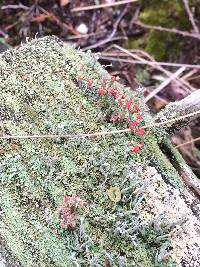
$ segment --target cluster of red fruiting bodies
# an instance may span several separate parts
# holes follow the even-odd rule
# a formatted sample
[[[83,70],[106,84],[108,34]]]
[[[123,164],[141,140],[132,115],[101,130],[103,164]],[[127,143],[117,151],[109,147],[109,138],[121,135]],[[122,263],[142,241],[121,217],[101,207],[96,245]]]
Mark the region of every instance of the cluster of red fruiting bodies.
[[[137,140],[142,138],[141,137],[145,134],[145,132],[140,126],[141,121],[142,123],[143,118],[139,107],[137,102],[137,98],[132,96],[130,97],[125,94],[126,93],[121,93],[117,87],[113,85],[116,80],[117,82],[117,77],[113,76],[110,77],[112,78],[103,78],[101,82],[98,83],[98,88],[96,88],[96,93],[103,97],[109,95],[111,95],[117,102],[118,106],[126,109],[134,119],[132,120],[128,120],[127,123],[128,128],[138,136]],[[144,147],[144,141],[141,140],[139,144],[138,142],[133,145],[132,142],[129,142],[129,150],[134,153],[139,153],[140,149]],[[94,85],[94,81],[86,79],[84,76],[77,76],[77,80],[79,81],[83,81],[84,82],[90,87]],[[122,115],[123,114],[113,114],[111,117],[111,121],[116,122],[120,122],[124,119]],[[81,70],[85,67],[82,65]]]
[[[74,228],[79,222],[79,212],[80,208],[81,208],[87,204],[87,202],[77,197],[75,192],[71,194],[73,195],[68,195],[64,198],[63,203],[61,207],[61,212],[60,217],[61,227],[64,229]]]
[[[125,120],[127,121],[127,125],[133,134],[133,131],[141,140],[141,138],[145,133],[145,132],[140,126],[141,121],[142,123],[143,118],[138,105],[136,97],[130,97],[128,96],[124,93],[119,92],[119,89],[111,83],[114,83],[118,79],[114,76],[112,76],[107,78],[103,78],[101,82],[98,83],[98,88],[96,88],[96,93],[101,96],[103,97],[109,95],[111,95],[116,100],[119,107],[122,107],[126,109],[130,114],[134,116],[134,120]],[[133,145],[133,143],[129,141],[129,150],[134,153],[139,153],[140,149],[144,147],[144,141],[140,140],[140,144],[138,141]],[[123,121],[123,115],[119,113],[112,115],[110,120],[114,122],[119,122],[119,123]],[[93,80],[89,80],[82,76],[77,76],[77,80],[80,81],[86,82],[89,87],[90,87],[94,86],[94,82]],[[6,151],[5,147],[0,147],[0,153],[5,153]],[[12,144],[9,146],[13,149],[14,149],[18,146],[16,144]],[[85,65],[81,65],[81,69],[83,69]]]
[[[0,153],[5,153],[6,151],[6,149],[5,148],[0,146]],[[10,144],[10,148],[12,149],[16,149],[17,147],[17,145],[13,143],[14,144]]]

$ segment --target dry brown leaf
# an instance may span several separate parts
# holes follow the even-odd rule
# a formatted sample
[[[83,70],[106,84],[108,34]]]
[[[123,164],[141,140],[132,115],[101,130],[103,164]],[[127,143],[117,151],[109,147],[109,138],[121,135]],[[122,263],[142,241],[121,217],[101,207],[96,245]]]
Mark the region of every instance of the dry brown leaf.
[[[68,4],[69,2],[69,0],[60,0],[60,6],[64,6]]]

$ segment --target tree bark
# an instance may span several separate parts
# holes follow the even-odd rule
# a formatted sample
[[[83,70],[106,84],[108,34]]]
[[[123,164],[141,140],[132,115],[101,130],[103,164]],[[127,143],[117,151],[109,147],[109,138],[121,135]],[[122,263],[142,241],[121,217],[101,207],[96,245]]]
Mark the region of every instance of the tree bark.
[[[156,123],[164,121],[169,121],[169,123],[163,125],[159,125],[159,132],[163,131],[164,133],[168,133],[170,134],[175,132],[179,130],[190,123],[193,120],[199,117],[200,115],[200,90],[191,93],[190,95],[179,101],[168,104],[163,110],[156,115],[152,122],[152,123]]]

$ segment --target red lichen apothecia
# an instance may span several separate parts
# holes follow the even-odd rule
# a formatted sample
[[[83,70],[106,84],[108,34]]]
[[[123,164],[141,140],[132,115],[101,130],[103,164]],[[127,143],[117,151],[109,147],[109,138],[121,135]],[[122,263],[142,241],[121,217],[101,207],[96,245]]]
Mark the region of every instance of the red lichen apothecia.
[[[98,82],[98,88],[95,89],[97,94],[100,96],[109,96],[109,95],[114,98],[118,105],[118,106],[122,111],[123,112],[111,115],[110,120],[111,121],[115,123],[120,123],[124,120],[123,119],[127,122],[127,126],[131,131],[130,139],[131,138],[132,138],[134,133],[135,139],[135,143],[131,142],[132,147],[129,147],[129,151],[134,153],[136,154],[140,152],[140,149],[144,148],[144,142],[142,137],[144,136],[145,132],[141,124],[143,120],[143,117],[141,113],[141,109],[139,105],[137,97],[129,96],[125,94],[120,92],[119,88],[117,87],[115,83],[119,78],[114,76],[110,76],[112,77],[104,77],[103,76],[102,81]],[[83,76],[77,76],[77,80],[80,81],[86,82],[89,87],[91,87],[95,88],[94,84],[93,86],[94,81],[93,80],[89,80]],[[124,118],[122,114],[126,114],[124,112],[125,109],[126,113],[128,110],[128,118],[130,119]],[[133,118],[132,120],[129,118]]]
[[[68,195],[64,198],[64,199],[59,211],[60,224],[63,229],[73,229],[79,224],[80,218],[80,214],[81,210],[87,203],[86,201],[81,199],[76,196],[76,192],[73,193]]]

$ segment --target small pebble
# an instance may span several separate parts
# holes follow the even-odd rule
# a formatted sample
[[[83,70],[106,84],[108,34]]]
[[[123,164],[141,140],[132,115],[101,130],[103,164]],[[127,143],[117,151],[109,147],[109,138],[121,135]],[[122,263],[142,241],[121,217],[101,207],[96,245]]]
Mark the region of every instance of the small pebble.
[[[88,27],[83,23],[82,22],[79,26],[78,25],[76,29],[79,33],[83,34],[87,34],[88,32]]]

